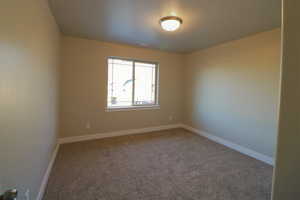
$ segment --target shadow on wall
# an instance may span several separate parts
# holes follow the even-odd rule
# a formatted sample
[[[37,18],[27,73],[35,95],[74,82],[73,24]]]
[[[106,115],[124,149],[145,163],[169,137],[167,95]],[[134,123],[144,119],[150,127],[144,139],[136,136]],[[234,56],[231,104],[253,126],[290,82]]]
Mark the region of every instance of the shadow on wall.
[[[256,151],[262,154],[273,157],[276,143],[280,72],[281,32],[279,28],[271,31],[261,33],[238,40],[223,44],[188,55],[186,59],[187,70],[185,78],[186,84],[185,123],[191,126]]]

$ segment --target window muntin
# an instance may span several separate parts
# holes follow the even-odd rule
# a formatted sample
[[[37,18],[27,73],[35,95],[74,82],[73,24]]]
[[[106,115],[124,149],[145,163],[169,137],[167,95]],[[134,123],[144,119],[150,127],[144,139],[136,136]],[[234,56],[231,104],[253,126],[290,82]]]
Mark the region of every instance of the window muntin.
[[[157,98],[158,76],[158,64],[154,63],[126,59],[116,58],[108,58],[108,83],[107,106],[109,108],[125,108],[138,107],[153,106],[158,105]]]

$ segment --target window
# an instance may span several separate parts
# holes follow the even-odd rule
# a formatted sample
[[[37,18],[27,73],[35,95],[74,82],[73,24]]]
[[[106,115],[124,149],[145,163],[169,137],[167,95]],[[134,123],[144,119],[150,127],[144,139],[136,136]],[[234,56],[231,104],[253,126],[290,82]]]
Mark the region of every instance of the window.
[[[134,60],[117,58],[108,58],[108,86],[107,105],[108,109],[121,108],[136,108],[153,107],[158,106],[157,96],[158,90],[158,64],[154,63]]]

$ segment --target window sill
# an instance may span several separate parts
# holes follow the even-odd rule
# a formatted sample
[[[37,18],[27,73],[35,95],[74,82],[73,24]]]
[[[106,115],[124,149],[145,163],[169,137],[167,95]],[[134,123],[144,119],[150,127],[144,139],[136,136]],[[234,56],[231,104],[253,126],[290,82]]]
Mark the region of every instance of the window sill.
[[[120,107],[106,107],[106,112],[124,111],[130,111],[145,110],[151,110],[160,109],[160,106],[158,105],[148,105],[150,106],[144,105],[146,106],[136,106]]]

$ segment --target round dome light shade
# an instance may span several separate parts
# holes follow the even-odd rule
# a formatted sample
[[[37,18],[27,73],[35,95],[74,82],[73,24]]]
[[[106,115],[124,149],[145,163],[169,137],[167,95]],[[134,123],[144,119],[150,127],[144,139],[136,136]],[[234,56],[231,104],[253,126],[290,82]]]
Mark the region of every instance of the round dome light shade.
[[[162,28],[166,31],[174,31],[178,29],[182,23],[182,19],[178,17],[174,16],[169,16],[161,18],[160,23]]]

